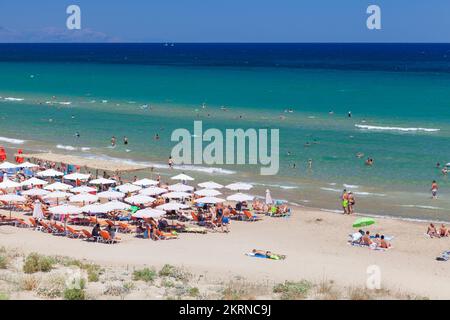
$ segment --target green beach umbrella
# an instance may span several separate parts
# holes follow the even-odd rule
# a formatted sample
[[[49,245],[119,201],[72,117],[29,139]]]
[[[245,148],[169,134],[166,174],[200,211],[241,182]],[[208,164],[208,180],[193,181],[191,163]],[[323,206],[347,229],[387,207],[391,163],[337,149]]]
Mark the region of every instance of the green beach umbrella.
[[[368,226],[375,224],[375,220],[372,218],[360,218],[356,220],[353,225],[354,228],[358,228]]]

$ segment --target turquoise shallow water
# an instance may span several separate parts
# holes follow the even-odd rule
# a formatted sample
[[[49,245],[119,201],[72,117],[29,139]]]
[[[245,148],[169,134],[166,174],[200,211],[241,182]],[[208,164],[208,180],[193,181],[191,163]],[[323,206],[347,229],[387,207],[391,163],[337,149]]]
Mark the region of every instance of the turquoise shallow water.
[[[205,128],[276,128],[280,129],[280,173],[275,177],[259,177],[259,167],[215,165],[216,171],[205,168],[184,168],[201,179],[214,179],[226,182],[240,180],[257,183],[256,193],[262,194],[268,186],[278,198],[285,198],[297,203],[333,210],[339,209],[337,198],[345,183],[357,192],[358,209],[363,212],[417,218],[430,218],[446,220],[450,206],[450,184],[435,166],[437,162],[444,164],[450,161],[450,74],[434,72],[398,72],[374,70],[352,70],[252,67],[168,66],[84,63],[2,62],[0,66],[0,143],[7,147],[80,153],[90,157],[112,157],[156,164],[158,169],[168,174],[159,164],[165,164],[174,144],[169,137],[175,128],[193,129],[193,120],[202,120]],[[429,200],[429,185],[434,178],[441,184],[441,198],[437,201]],[[355,156],[359,151],[375,159],[375,167],[368,168]],[[118,148],[108,148],[110,138],[114,134],[118,139]],[[126,147],[121,144],[121,138],[126,135],[131,143]],[[308,158],[313,160],[313,170],[307,168]],[[161,138],[158,142],[152,138],[157,132]],[[353,118],[346,117],[351,109]],[[74,132],[81,132],[78,140]],[[228,111],[220,110],[223,105]]]

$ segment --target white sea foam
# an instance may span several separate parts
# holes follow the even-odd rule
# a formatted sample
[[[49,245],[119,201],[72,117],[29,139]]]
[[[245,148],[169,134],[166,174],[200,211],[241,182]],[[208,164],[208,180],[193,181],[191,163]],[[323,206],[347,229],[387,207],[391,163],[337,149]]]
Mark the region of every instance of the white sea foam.
[[[77,148],[72,146],[67,146],[58,144],[56,147],[56,148],[65,150],[69,151],[73,151],[77,150]]]
[[[26,99],[22,98],[11,97],[7,97],[3,99],[6,101],[23,101]]]
[[[383,197],[387,195],[379,193],[362,192],[354,192],[355,195],[364,196],[376,196]]]
[[[419,127],[417,128],[413,127],[409,128],[401,127],[386,127],[380,126],[362,125],[356,124],[355,127],[365,130],[389,131],[412,132],[435,132],[440,131],[440,129],[430,128],[423,128]]]
[[[0,141],[12,144],[24,144],[25,142],[25,140],[16,139],[4,137],[0,137]]]
[[[446,210],[443,208],[431,206],[415,205],[400,205],[401,207],[412,208],[416,208],[428,210]]]
[[[357,185],[353,185],[343,184],[344,187],[350,189],[356,189],[360,187]]]
[[[329,188],[328,188],[322,187],[324,188],[319,188],[324,191],[338,192],[338,193],[343,191],[339,189]]]

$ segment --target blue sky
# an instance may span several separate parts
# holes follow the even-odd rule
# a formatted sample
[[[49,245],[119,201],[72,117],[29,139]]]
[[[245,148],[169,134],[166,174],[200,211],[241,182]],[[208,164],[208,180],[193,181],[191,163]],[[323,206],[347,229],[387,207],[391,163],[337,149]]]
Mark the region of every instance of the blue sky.
[[[450,0],[308,0],[229,0],[225,1],[209,0],[129,0],[125,1],[107,0],[37,0],[2,0],[0,4],[0,42],[170,42],[450,42]],[[82,13],[82,31],[70,31],[65,28],[67,18],[66,7],[72,4],[80,5]],[[382,10],[382,30],[371,31],[366,28],[366,9],[371,4],[379,5]]]

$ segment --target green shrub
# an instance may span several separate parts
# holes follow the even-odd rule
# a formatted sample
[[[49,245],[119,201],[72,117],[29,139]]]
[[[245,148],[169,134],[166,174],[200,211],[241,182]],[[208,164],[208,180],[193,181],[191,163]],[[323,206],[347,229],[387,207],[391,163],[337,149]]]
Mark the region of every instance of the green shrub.
[[[158,272],[159,276],[166,277],[170,277],[175,279],[179,281],[186,282],[189,280],[190,274],[177,267],[167,264],[163,266],[163,268]]]
[[[190,297],[198,297],[200,294],[200,292],[198,288],[196,287],[191,287],[190,289],[189,287],[188,293]]]
[[[91,282],[98,282],[100,277],[101,272],[102,270],[100,266],[95,264],[89,263],[85,263],[79,260],[67,258],[60,258],[59,257],[58,262],[65,266],[69,267],[70,266],[75,266],[80,268],[81,269],[86,271],[88,275],[88,281]]]
[[[0,254],[0,269],[7,269],[9,262],[9,261],[8,257],[2,254]]]
[[[0,293],[0,301],[9,300],[9,295],[5,293]]]
[[[37,254],[38,253],[32,253],[26,257],[25,263],[23,267],[23,271],[28,274],[30,274],[38,272],[47,272],[51,271],[55,262],[52,258]]]
[[[67,300],[84,300],[86,299],[85,292],[83,289],[73,288],[71,289],[65,289],[64,292],[64,299]]]
[[[153,282],[155,279],[157,275],[155,270],[147,268],[140,270],[135,270],[133,273],[133,278],[135,281],[139,281],[139,280],[147,282]]]
[[[305,299],[313,286],[310,282],[303,280],[299,282],[293,282],[287,281],[281,284],[276,285],[273,290],[274,293],[281,293],[281,299],[286,300],[294,300]]]

